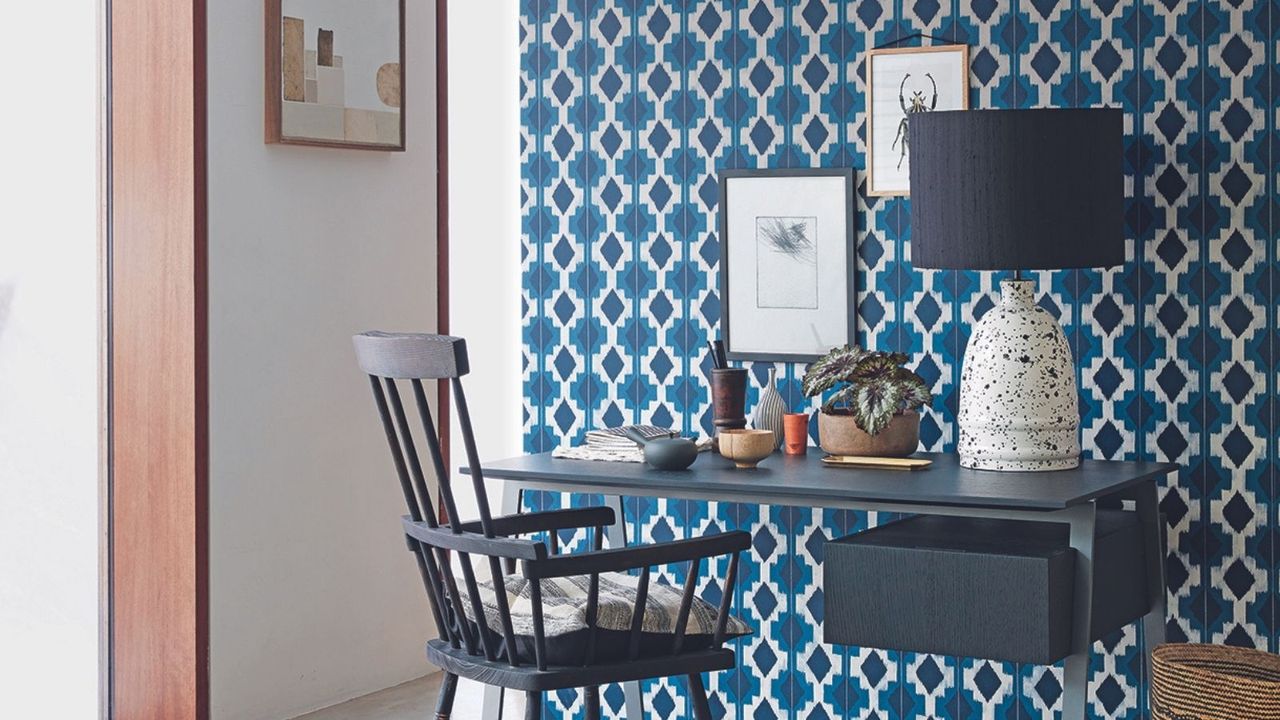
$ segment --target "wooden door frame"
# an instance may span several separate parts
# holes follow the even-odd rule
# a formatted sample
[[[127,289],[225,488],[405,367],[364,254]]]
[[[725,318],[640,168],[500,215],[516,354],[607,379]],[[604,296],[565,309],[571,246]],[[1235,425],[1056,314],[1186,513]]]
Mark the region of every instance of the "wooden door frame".
[[[449,218],[448,145],[449,141],[448,104],[448,0],[436,0],[435,13],[436,141],[436,187],[437,221],[436,227],[437,259],[436,295],[437,305],[437,334],[448,335],[450,330],[449,277]],[[451,422],[449,381],[440,380],[437,387],[437,417],[443,463],[447,471],[451,471]],[[441,496],[437,508],[441,518],[448,518]]]
[[[207,720],[209,711],[208,634],[208,477],[206,79],[206,0],[105,0],[106,36],[105,298],[107,455],[107,716],[119,720]]]
[[[110,720],[209,720],[209,681],[207,212],[206,0],[104,0],[102,275],[103,279],[103,515],[105,519],[102,715]],[[438,265],[437,270],[438,332],[448,333],[447,0],[436,0]],[[448,451],[448,389],[440,386],[440,424],[446,458]]]

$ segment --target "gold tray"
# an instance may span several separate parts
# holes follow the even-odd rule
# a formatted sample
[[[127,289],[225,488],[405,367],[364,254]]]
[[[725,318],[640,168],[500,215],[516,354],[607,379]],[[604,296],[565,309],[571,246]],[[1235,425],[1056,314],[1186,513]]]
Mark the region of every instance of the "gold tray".
[[[932,464],[932,460],[917,458],[897,458],[862,456],[847,456],[829,455],[822,458],[824,464],[831,467],[888,469],[912,471],[927,468]]]

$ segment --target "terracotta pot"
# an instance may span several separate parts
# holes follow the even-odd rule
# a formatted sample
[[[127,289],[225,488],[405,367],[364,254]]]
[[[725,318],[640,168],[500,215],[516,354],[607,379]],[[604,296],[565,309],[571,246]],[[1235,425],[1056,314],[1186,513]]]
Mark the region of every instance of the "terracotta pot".
[[[785,440],[785,453],[789,455],[803,455],[807,453],[809,418],[808,413],[787,413],[783,417]]]
[[[832,455],[845,455],[879,457],[905,457],[914,453],[918,449],[920,416],[918,410],[897,414],[878,435],[870,435],[858,427],[852,415],[819,413],[819,443],[822,450]]]

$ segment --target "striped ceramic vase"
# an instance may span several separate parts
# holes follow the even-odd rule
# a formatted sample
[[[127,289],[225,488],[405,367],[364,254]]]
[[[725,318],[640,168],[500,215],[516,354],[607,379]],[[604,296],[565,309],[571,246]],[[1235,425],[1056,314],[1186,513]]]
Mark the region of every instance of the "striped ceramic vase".
[[[766,385],[762,390],[752,416],[752,424],[754,428],[771,430],[775,437],[775,449],[781,446],[784,437],[783,422],[783,416],[787,410],[783,399],[776,387],[776,368],[770,368]]]

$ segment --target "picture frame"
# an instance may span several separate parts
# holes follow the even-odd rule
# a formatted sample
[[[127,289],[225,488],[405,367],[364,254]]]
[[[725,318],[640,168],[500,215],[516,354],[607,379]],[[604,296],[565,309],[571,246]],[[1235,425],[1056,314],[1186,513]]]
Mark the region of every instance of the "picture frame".
[[[854,194],[856,185],[853,168],[828,168],[822,169],[722,170],[719,175],[720,197],[719,201],[721,333],[728,359],[776,362],[812,362],[834,347],[855,342],[857,318]]]
[[[965,110],[969,109],[969,46],[956,44],[919,47],[881,48],[867,51],[866,66],[867,110],[867,196],[909,196],[909,139],[907,131],[907,116],[917,111]],[[913,78],[929,77],[930,83],[917,86]],[[915,110],[919,104],[924,110]]]
[[[265,139],[266,143],[400,152],[406,148],[405,0],[265,0]]]

